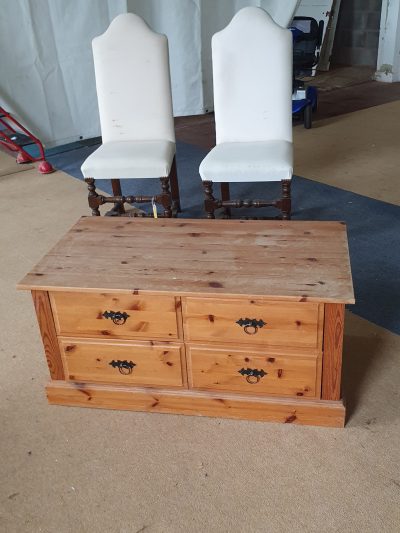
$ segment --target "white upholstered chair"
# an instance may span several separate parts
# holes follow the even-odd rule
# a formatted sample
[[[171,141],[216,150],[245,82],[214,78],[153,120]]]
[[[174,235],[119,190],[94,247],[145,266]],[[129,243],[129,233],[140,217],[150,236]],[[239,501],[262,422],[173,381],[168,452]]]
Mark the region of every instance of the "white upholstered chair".
[[[154,201],[163,207],[165,216],[171,217],[173,210],[180,211],[179,196],[175,159],[175,140],[167,37],[152,31],[142,19],[136,15],[130,13],[117,16],[112,22],[106,32],[92,41],[102,140],[102,145],[86,159],[81,168],[89,190],[89,204],[93,215],[100,215],[99,206],[105,203],[115,203],[111,215],[124,212],[124,203],[138,203]],[[122,196],[120,180],[130,178],[161,178],[162,192],[153,196]],[[107,197],[97,194],[95,186],[96,179],[112,179],[113,197]]]
[[[212,45],[215,120],[216,124],[216,145],[200,164],[200,172],[206,197],[205,206],[208,218],[215,218],[214,210],[223,207],[228,214],[231,207],[262,207],[273,206],[280,210],[283,219],[289,219],[291,212],[290,188],[293,169],[292,136],[292,36],[290,31],[276,24],[262,8],[246,7],[238,12],[227,27],[213,36]],[[281,181],[283,193],[279,199],[270,201],[258,200],[229,200],[229,182],[264,182]],[[216,181],[221,183],[221,201],[213,196],[213,185]]]

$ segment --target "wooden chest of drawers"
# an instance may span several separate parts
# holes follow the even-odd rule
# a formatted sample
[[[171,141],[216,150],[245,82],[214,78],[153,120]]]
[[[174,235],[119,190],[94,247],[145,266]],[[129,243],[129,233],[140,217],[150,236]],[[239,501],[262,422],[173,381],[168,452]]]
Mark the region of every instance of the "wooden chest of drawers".
[[[345,412],[340,393],[341,365],[345,303],[354,303],[345,225],[338,222],[306,222],[118,219],[90,217],[81,219],[21,282],[18,287],[32,292],[51,377],[47,390],[49,402],[55,404],[215,416],[333,426],[344,426]]]

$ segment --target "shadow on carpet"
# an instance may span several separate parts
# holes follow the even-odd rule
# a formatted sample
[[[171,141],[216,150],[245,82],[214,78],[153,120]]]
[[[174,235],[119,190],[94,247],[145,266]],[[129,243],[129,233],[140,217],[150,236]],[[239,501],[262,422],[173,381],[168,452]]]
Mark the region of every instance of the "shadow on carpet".
[[[300,177],[295,176],[292,184],[293,207],[293,220],[336,220],[345,221],[348,227],[349,246],[356,300],[356,304],[348,307],[351,311],[366,319],[395,333],[400,334],[400,207]],[[177,142],[177,163],[183,212],[179,217],[186,218],[204,218],[202,184],[198,171],[199,165],[207,152],[191,144]],[[80,169],[82,163],[98,146],[88,146],[49,157],[50,162],[57,168],[79,179],[83,179]],[[231,184],[231,197],[252,198],[278,197],[280,188],[278,183]],[[155,194],[160,191],[157,180],[127,180],[122,182],[123,194]],[[105,180],[96,180],[98,187],[111,195],[111,183]],[[261,211],[234,210],[234,216],[257,215]]]

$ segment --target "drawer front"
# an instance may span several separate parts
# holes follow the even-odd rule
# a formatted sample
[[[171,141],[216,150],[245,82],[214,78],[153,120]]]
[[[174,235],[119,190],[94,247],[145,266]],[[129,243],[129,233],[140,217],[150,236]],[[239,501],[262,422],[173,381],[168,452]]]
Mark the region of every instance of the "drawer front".
[[[66,378],[75,381],[85,381],[109,383],[132,384],[140,386],[160,386],[183,387],[181,345],[171,344],[153,343],[121,344],[110,342],[92,341],[81,339],[68,339],[62,338],[60,343],[65,369]]]
[[[316,354],[293,354],[277,353],[269,354],[265,351],[247,349],[233,350],[226,347],[189,346],[187,351],[189,374],[189,385],[193,388],[229,391],[248,393],[272,395],[315,398],[320,396],[320,357]]]
[[[67,292],[53,292],[51,296],[57,330],[60,335],[65,335],[109,338],[142,339],[162,338],[167,339],[178,338],[176,304],[174,296],[136,296],[128,294],[112,294],[108,293],[94,294]]]
[[[305,303],[267,302],[259,300],[249,299],[237,300],[186,298],[183,305],[185,336],[186,340],[195,341],[209,341],[236,342],[267,346],[284,346],[320,349],[322,341],[323,311],[323,305],[316,303]]]

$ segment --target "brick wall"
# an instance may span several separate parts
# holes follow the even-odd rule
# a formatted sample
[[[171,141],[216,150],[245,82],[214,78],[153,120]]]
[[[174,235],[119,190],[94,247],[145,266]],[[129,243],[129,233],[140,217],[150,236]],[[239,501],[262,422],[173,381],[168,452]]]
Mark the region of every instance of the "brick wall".
[[[382,0],[342,0],[340,10],[332,55],[332,63],[350,65],[365,65],[376,66],[378,46],[381,9]]]

